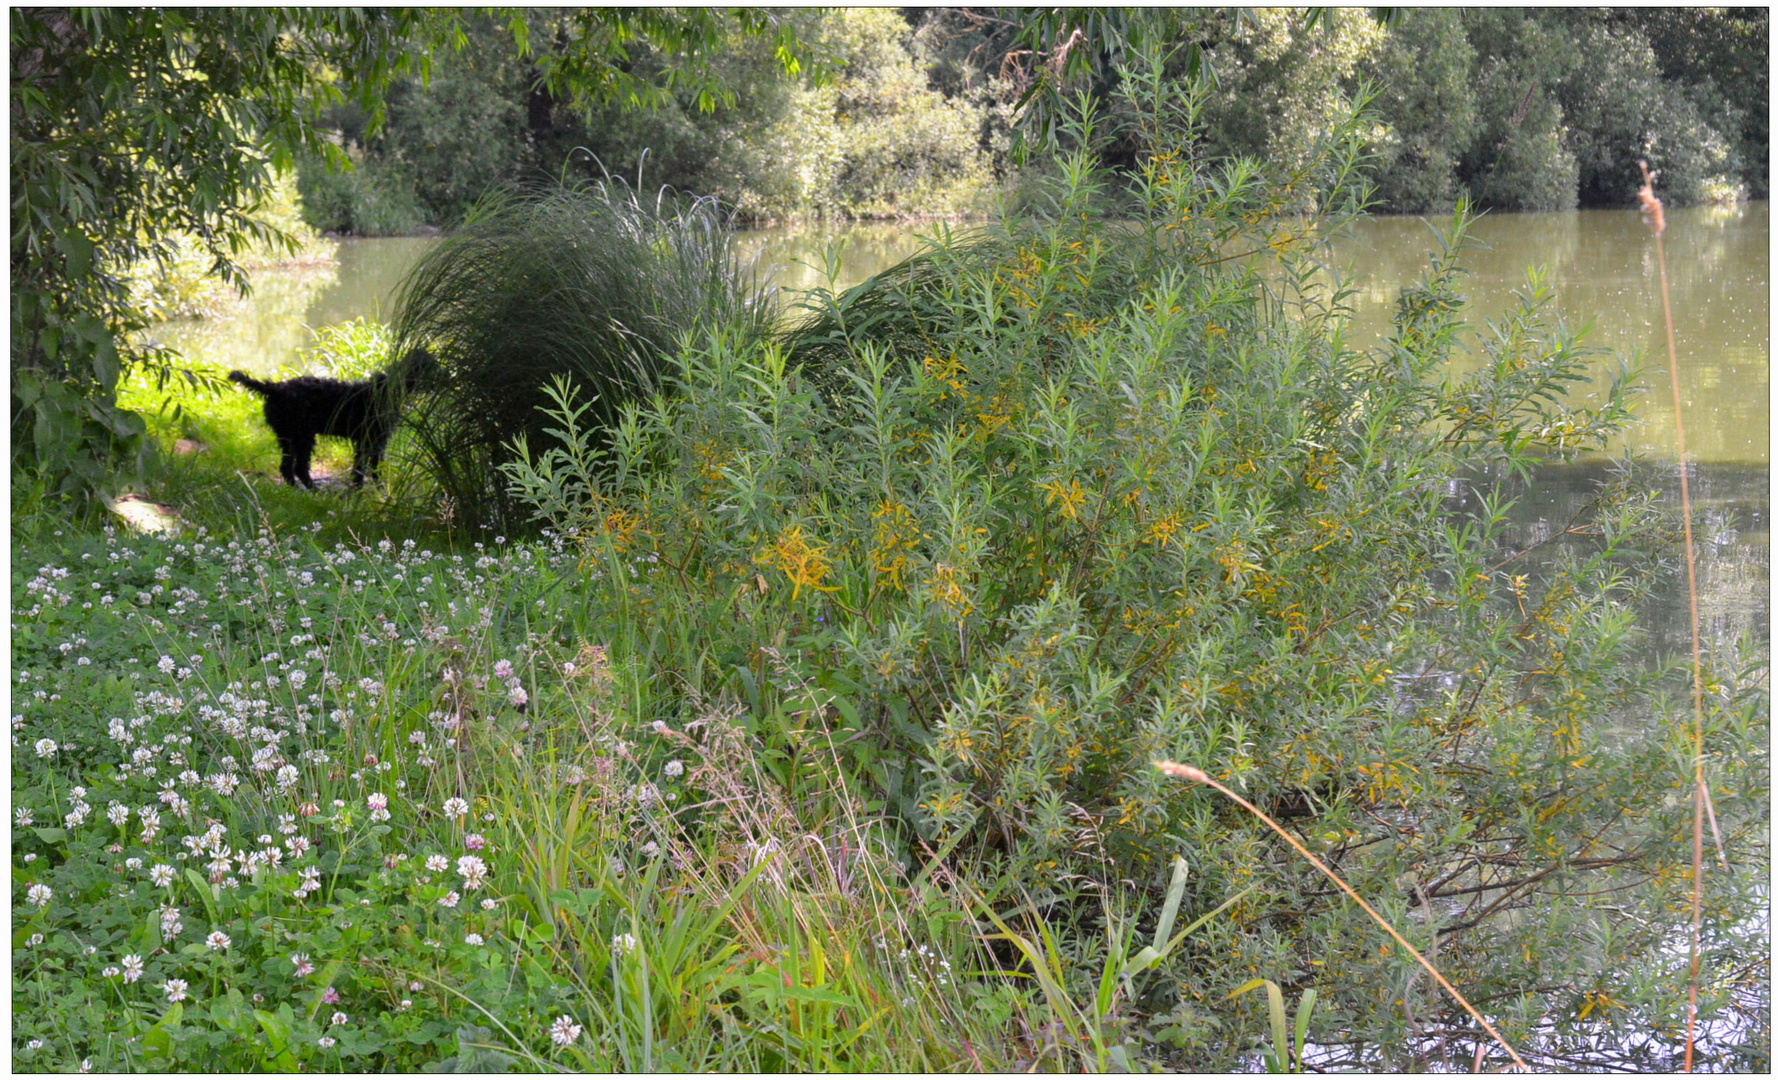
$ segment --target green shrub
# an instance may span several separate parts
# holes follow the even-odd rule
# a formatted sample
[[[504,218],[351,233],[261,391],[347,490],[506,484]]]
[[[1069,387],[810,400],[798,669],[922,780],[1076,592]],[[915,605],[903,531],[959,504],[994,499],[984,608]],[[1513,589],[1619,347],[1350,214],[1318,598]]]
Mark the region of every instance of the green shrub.
[[[359,236],[390,236],[411,234],[428,221],[426,211],[414,189],[412,178],[400,167],[357,156],[350,171],[334,171],[318,158],[306,161],[300,174],[305,220],[319,230]]]
[[[1402,927],[1424,892],[1437,903],[1439,963],[1471,1000],[1484,1000],[1520,1047],[1549,1054],[1581,1034],[1637,1056],[1636,1036],[1571,1009],[1569,986],[1594,986],[1641,1023],[1682,1008],[1685,980],[1667,944],[1683,933],[1689,774],[1659,724],[1632,733],[1611,718],[1652,706],[1658,680],[1632,657],[1634,610],[1666,526],[1633,472],[1601,491],[1582,542],[1530,560],[1497,511],[1514,472],[1597,446],[1625,420],[1625,372],[1584,408],[1565,391],[1589,378],[1593,355],[1555,319],[1534,277],[1519,308],[1484,336],[1487,361],[1474,376],[1440,383],[1459,322],[1463,213],[1422,283],[1403,292],[1391,340],[1365,353],[1344,344],[1340,294],[1316,283],[1315,244],[1362,200],[1359,169],[1372,125],[1348,110],[1287,165],[1203,161],[1191,122],[1202,87],[1162,79],[1155,59],[1121,75],[1132,131],[1104,133],[1077,116],[1047,209],[961,243],[941,236],[916,260],[819,307],[785,345],[759,346],[708,333],[681,352],[677,394],[630,405],[610,442],[566,385],[550,411],[563,442],[505,466],[519,495],[595,565],[642,553],[667,571],[616,593],[684,658],[662,671],[694,698],[726,690],[761,717],[818,688],[854,773],[930,847],[951,846],[995,904],[1051,910],[1063,991],[1091,999],[1124,881],[1158,902],[1174,854],[1191,864],[1190,911],[1240,899],[1154,982],[1130,986],[1127,1036],[1165,1029],[1191,1067],[1228,1067],[1264,1024],[1257,1007],[1220,1000],[1253,974],[1321,993],[1313,1037],[1340,1064],[1402,1068],[1425,1039],[1473,1047],[1464,1015],[1412,983],[1413,964],[1264,831],[1206,792],[1171,785],[1151,765],[1159,757],[1195,763],[1284,816]],[[1735,791],[1764,790],[1757,690],[1711,705],[1711,757]],[[1747,876],[1716,875],[1707,920],[1731,934]],[[1111,134],[1143,145],[1131,175],[1100,173],[1093,148]],[[1728,812],[1736,841],[1762,851],[1757,805]]]
[[[619,181],[493,198],[472,220],[424,257],[404,284],[393,329],[399,356],[418,344],[430,347],[442,367],[408,411],[421,462],[465,525],[518,524],[499,473],[517,439],[539,449],[549,445],[544,390],[554,376],[572,377],[595,393],[594,415],[603,429],[614,425],[624,405],[665,391],[665,364],[683,336],[702,329],[731,333],[742,348],[765,331],[772,312],[756,295],[751,275],[731,257],[728,227],[711,200],[644,203]]]

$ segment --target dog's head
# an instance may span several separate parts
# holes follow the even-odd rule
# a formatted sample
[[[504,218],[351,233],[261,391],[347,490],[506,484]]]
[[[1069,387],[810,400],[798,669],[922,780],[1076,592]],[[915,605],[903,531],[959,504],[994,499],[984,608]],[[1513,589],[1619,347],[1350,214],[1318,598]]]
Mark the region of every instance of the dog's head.
[[[396,374],[403,392],[411,393],[427,382],[431,381],[442,369],[435,356],[426,347],[416,347],[409,350],[403,358],[390,369]]]

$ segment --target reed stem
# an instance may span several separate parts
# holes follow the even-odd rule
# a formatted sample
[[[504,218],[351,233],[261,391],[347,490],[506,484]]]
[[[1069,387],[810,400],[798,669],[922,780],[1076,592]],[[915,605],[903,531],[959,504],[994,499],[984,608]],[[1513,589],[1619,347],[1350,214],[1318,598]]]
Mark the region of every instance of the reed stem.
[[[1704,776],[1701,654],[1691,504],[1675,338],[1663,244],[1664,216],[1662,203],[1652,192],[1653,175],[1644,161],[1639,161],[1644,182],[1638,193],[1642,208],[1655,239],[1674,409],[1676,448],[1678,458],[1690,615],[1694,701],[1694,807],[1690,973],[1684,1072],[1692,1072],[1694,1052],[1700,957],[1703,818],[1708,798]]]

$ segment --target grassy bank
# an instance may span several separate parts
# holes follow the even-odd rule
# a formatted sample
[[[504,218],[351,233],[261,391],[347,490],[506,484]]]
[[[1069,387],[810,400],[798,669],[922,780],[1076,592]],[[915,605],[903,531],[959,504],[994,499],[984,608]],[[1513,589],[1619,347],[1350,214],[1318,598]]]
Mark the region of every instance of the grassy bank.
[[[758,717],[715,700],[684,711],[679,688],[654,680],[673,644],[613,615],[610,591],[559,544],[478,544],[440,552],[413,540],[327,543],[312,529],[191,530],[178,539],[54,530],[15,547],[22,577],[15,635],[15,877],[23,896],[15,946],[15,1048],[21,1068],[286,1068],[411,1069],[452,1056],[465,1068],[506,1062],[590,1069],[935,1069],[1005,1065],[1020,1052],[1015,1018],[1033,1007],[1015,988],[959,977],[984,965],[963,900],[907,875],[899,846],[838,775],[826,731],[795,707]],[[608,568],[647,591],[663,569],[641,557]],[[795,755],[765,753],[764,741],[795,730]]]

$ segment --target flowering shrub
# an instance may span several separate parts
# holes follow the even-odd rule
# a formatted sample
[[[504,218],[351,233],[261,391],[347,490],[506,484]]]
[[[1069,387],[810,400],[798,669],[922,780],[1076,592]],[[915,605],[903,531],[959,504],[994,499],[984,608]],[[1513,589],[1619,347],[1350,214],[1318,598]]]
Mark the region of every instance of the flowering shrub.
[[[1460,325],[1465,213],[1459,212],[1421,283],[1402,293],[1391,339],[1365,352],[1345,343],[1342,293],[1314,258],[1320,240],[1362,203],[1363,113],[1317,132],[1288,164],[1208,163],[1193,155],[1200,87],[1173,83],[1154,62],[1122,73],[1130,129],[1100,133],[1090,106],[1077,116],[1046,208],[969,238],[940,234],[923,254],[840,297],[816,295],[811,316],[778,347],[748,347],[714,334],[684,351],[677,396],[629,409],[604,456],[573,387],[558,383],[552,413],[565,440],[508,467],[517,491],[594,566],[646,554],[671,570],[620,599],[627,617],[659,621],[694,692],[734,691],[792,769],[811,727],[841,731],[848,768],[930,846],[958,852],[1006,890],[999,901],[1120,907],[1119,880],[1143,883],[1157,904],[1174,854],[1192,862],[1191,897],[1203,912],[1240,897],[1139,1005],[1206,1067],[1258,1013],[1223,1000],[1233,973],[1320,988],[1342,1026],[1316,1038],[1350,1048],[1349,1065],[1400,1067],[1413,1039],[1464,1039],[1473,1022],[1437,997],[1399,1007],[1413,965],[1254,823],[1153,768],[1161,757],[1194,763],[1305,830],[1362,892],[1436,920],[1440,962],[1472,999],[1525,1001],[1502,1025],[1519,1045],[1555,1047],[1581,1024],[1562,996],[1605,970],[1648,976],[1635,1016],[1672,1016],[1687,983],[1664,944],[1683,933],[1687,785],[1660,725],[1627,735],[1620,720],[1655,704],[1629,629],[1668,526],[1630,467],[1552,549],[1507,529],[1499,508],[1530,465],[1597,449],[1626,420],[1630,373],[1620,370],[1589,402],[1564,392],[1593,377],[1593,355],[1550,314],[1534,275],[1518,310],[1481,334],[1485,363],[1461,380],[1443,374]],[[1758,682],[1725,678],[1712,754],[1737,791],[1763,789]],[[1075,924],[1086,995],[1104,945],[1085,917]],[[1763,851],[1757,808],[1733,811],[1735,841]],[[1611,944],[1603,963],[1556,943],[1577,934]],[[1096,154],[1110,138],[1136,164],[1113,177]],[[1621,932],[1624,903],[1648,932]]]

